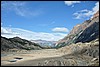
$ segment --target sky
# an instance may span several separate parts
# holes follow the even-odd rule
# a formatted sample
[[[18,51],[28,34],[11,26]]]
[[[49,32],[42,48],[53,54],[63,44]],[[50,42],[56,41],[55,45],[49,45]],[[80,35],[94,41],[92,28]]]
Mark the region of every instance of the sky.
[[[83,23],[85,20],[89,20],[93,15],[93,14],[99,10],[99,2],[97,1],[1,1],[1,36],[3,36],[9,38],[16,37],[16,36],[20,37],[24,39],[31,40],[35,40],[39,39],[51,41],[57,41],[63,38],[68,35],[68,33],[72,30],[75,25]]]

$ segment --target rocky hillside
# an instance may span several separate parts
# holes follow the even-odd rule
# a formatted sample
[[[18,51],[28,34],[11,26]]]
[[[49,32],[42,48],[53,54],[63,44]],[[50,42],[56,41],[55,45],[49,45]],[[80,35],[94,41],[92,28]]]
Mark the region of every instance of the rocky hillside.
[[[99,39],[98,38],[88,43],[81,43],[81,42],[76,44],[72,44],[68,46],[63,47],[59,49],[58,48],[58,52],[62,52],[63,53],[64,52],[66,54],[60,57],[57,57],[45,59],[42,59],[42,63],[41,61],[40,63],[41,59],[38,61],[38,65],[41,66],[99,66]]]
[[[93,19],[87,20],[85,21],[81,24],[76,25],[72,30],[67,36],[60,40],[56,43],[56,47],[59,47],[57,48],[62,47],[64,46],[67,45],[74,43],[83,42],[83,43],[85,42],[89,42],[93,40],[94,40],[99,37],[99,14],[98,13],[100,12],[98,12],[94,14]]]
[[[8,51],[10,49],[24,49],[28,50],[33,49],[42,49],[42,47],[41,46],[37,44],[24,39],[18,38],[20,37],[9,38],[9,39],[1,36],[1,51]]]
[[[91,19],[93,19],[99,16],[99,11],[97,11],[93,16],[93,18]]]

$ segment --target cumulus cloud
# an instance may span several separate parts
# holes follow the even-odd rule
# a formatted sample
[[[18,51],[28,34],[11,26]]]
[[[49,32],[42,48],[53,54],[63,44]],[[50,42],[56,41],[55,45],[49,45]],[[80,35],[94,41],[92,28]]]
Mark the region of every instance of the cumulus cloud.
[[[70,6],[76,3],[80,3],[80,1],[64,1],[66,5]]]
[[[91,17],[89,16],[93,15],[93,12],[89,10],[86,9],[78,11],[73,14],[75,17],[75,19],[82,19],[87,17]]]
[[[53,28],[52,31],[57,32],[69,32],[69,30],[67,28],[63,27],[55,27],[57,28]]]
[[[14,28],[2,27],[1,33],[2,31],[1,36],[3,36],[9,38],[16,37],[16,36],[20,37],[24,39],[31,40],[38,40],[39,39],[51,41],[56,41],[60,39],[61,39],[67,35],[68,34],[60,33],[53,33],[39,32],[34,32],[27,30],[26,30],[19,28]],[[11,29],[11,31],[8,30]],[[9,32],[10,34],[11,35],[8,34]]]
[[[96,3],[95,4],[95,5],[92,9],[92,10],[83,9],[83,10],[78,11],[74,13],[73,12],[73,16],[75,16],[74,20],[75,19],[82,19],[87,18],[93,16],[93,14],[97,12],[99,9],[99,2],[98,2]]]

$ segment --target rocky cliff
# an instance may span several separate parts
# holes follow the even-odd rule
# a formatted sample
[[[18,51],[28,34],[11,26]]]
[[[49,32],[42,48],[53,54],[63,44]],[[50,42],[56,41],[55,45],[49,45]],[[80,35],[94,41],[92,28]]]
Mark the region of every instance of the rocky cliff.
[[[24,39],[18,38],[20,37],[9,38],[9,39],[1,36],[1,51],[7,51],[11,49],[23,49],[27,50],[34,49],[42,49],[42,47],[41,46],[37,44]]]
[[[99,16],[99,11],[97,11],[93,16],[93,18],[91,19],[93,19]]]
[[[87,20],[85,21],[81,24],[76,25],[68,35],[62,39],[57,42],[56,45],[58,47],[60,47],[74,43],[81,42],[89,42],[93,40],[94,40],[99,37],[99,14],[98,13],[100,12],[98,12],[94,14],[93,19]]]

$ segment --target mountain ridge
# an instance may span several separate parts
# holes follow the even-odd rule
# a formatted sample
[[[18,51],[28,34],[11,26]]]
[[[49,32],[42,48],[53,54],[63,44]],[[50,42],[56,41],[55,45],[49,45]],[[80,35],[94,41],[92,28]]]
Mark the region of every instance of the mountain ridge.
[[[35,49],[33,50],[38,49],[36,50],[40,49],[43,49],[43,47],[41,47],[41,46],[37,44],[24,39],[22,39],[18,37],[10,38],[6,38],[1,36],[1,51],[8,51],[10,49],[25,49],[26,50]]]
[[[38,44],[44,47],[49,46],[54,47],[56,42],[57,41],[48,41],[40,39],[38,40],[30,40],[30,41]]]
[[[93,18],[85,21],[81,24],[79,24],[73,27],[73,28],[69,34],[62,39],[57,42],[56,45],[58,47],[64,46],[67,45],[74,43],[81,42],[89,42],[99,37],[99,13],[98,15],[99,12],[100,11],[96,12],[93,16]],[[87,35],[89,36],[86,36]],[[86,41],[86,39],[87,39],[87,40]],[[63,44],[65,45],[62,45]]]

